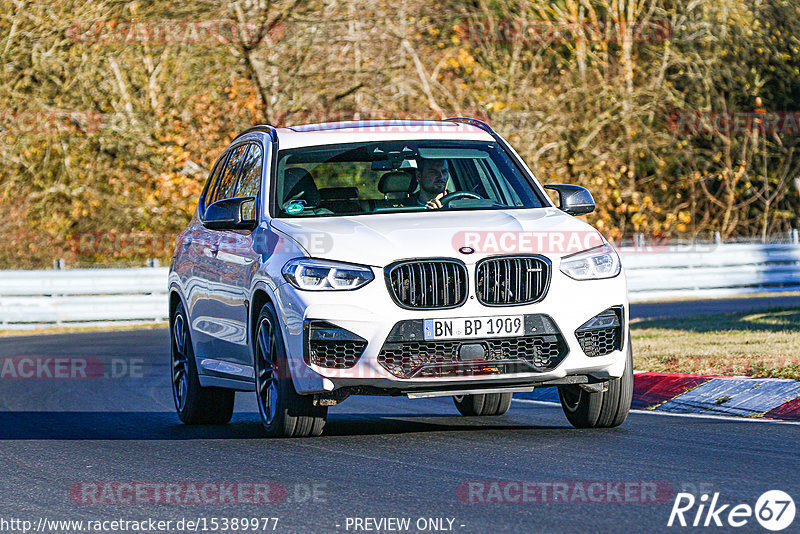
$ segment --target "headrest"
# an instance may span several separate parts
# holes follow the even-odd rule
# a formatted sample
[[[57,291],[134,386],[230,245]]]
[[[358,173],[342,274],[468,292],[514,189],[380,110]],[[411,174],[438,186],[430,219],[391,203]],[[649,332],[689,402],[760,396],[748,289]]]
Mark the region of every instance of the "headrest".
[[[322,200],[345,200],[358,199],[358,188],[353,186],[349,187],[341,186],[343,187],[331,187],[319,189],[319,193]]]
[[[292,200],[304,200],[307,206],[312,207],[316,206],[321,202],[321,197],[311,174],[303,168],[289,168],[284,171],[284,190],[285,192],[283,202],[284,204]]]
[[[408,172],[396,170],[385,173],[380,179],[378,186],[379,191],[384,194],[393,193],[411,193],[416,187],[416,180],[414,176]]]

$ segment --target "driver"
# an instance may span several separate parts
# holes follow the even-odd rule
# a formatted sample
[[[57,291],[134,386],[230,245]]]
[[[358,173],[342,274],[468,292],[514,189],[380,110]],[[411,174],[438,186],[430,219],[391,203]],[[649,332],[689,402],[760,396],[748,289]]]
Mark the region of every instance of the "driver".
[[[433,159],[417,158],[418,167],[417,178],[420,187],[416,193],[415,198],[419,205],[424,206],[429,209],[436,209],[443,208],[440,199],[448,193],[445,188],[449,179],[449,173],[447,160],[441,159]]]

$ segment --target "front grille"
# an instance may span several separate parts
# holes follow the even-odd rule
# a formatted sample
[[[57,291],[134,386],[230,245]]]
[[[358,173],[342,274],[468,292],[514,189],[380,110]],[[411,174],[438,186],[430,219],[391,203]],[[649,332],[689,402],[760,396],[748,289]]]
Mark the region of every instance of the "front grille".
[[[462,305],[467,297],[467,271],[464,263],[453,260],[436,259],[398,262],[386,268],[387,285],[393,298],[397,304],[404,308],[411,309],[441,309],[454,308]]]
[[[309,352],[309,362],[319,366],[327,368],[345,369],[353,367],[358,361],[367,344],[366,342],[352,341],[315,341],[310,341]]]
[[[539,301],[545,296],[549,284],[550,274],[550,262],[545,258],[537,256],[516,256],[514,257],[491,258],[481,261],[476,267],[476,293],[479,300],[482,304],[490,306],[501,306],[527,304]]]
[[[622,348],[622,329],[623,312],[621,307],[614,307],[606,310],[591,319],[579,327],[575,332],[576,337],[582,349],[587,356],[592,357],[603,356]]]
[[[356,364],[366,348],[368,341],[345,329],[323,321],[307,321],[305,327],[306,351],[305,356],[306,362],[312,364],[327,368],[340,369],[352,368]]]

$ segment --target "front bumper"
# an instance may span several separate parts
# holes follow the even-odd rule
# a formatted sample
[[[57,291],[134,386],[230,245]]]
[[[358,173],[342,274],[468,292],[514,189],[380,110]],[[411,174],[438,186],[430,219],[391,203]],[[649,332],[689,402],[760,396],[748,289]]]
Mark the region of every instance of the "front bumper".
[[[578,375],[586,375],[598,380],[621,377],[623,373],[629,341],[625,333],[628,322],[628,307],[624,274],[607,280],[575,281],[555,270],[548,293],[541,301],[529,305],[505,307],[488,307],[479,303],[472,288],[465,303],[458,308],[443,310],[410,310],[401,308],[391,298],[377,269],[376,280],[358,290],[316,292],[300,291],[288,284],[282,284],[276,291],[293,378],[296,390],[302,394],[324,394],[343,388],[361,388],[402,393],[429,390],[501,387],[515,385],[539,384]],[[463,372],[438,376],[434,373],[419,372],[412,374],[399,372],[386,362],[386,341],[412,342],[420,339],[400,339],[395,325],[418,323],[422,320],[432,318],[481,317],[498,315],[543,316],[550,318],[562,337],[564,345],[563,357],[556,358],[554,365],[496,365],[498,371],[484,369],[481,373]],[[323,321],[347,330],[366,341],[366,347],[352,367],[341,369],[323,367],[306,361],[308,341],[308,326],[311,321]],[[593,317],[612,307],[621,307],[622,338],[616,350],[601,356],[587,356],[574,332]],[[481,343],[480,339],[468,343]]]

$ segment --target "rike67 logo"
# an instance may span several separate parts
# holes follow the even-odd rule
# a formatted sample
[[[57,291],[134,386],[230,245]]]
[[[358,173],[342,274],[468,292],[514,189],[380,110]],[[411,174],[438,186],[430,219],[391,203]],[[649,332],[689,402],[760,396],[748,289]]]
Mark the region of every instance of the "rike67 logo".
[[[755,517],[756,521],[764,528],[771,531],[782,531],[792,524],[795,518],[796,510],[795,504],[791,496],[781,490],[770,490],[761,495],[757,500],[754,507],[746,503],[733,504],[729,503],[722,503],[718,492],[711,495],[704,493],[697,499],[693,493],[677,493],[667,525],[671,526],[712,527],[730,527],[737,528],[745,526]]]

